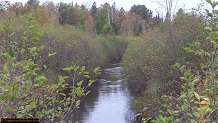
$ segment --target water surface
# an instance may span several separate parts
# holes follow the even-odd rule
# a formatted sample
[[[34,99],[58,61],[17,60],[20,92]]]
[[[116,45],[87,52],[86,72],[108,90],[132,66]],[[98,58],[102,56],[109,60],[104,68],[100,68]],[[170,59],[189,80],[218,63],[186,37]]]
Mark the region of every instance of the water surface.
[[[129,92],[127,88],[123,83],[124,83],[124,79],[121,77],[121,73],[123,68],[118,65],[119,64],[115,64],[111,66],[111,68],[104,69],[104,78],[103,76],[101,80],[100,78],[95,84],[94,83],[91,89],[91,93],[87,96],[84,99],[81,104],[79,109],[73,114],[76,115],[74,119],[78,121],[80,122],[78,123],[135,123],[134,114],[134,113],[130,108],[130,104],[131,97]]]

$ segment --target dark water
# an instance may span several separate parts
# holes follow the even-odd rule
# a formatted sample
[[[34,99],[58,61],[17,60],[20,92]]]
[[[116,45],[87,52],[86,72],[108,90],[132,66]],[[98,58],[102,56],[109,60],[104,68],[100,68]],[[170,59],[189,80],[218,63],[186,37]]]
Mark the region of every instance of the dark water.
[[[136,123],[134,116],[134,112],[130,109],[130,103],[131,97],[127,88],[124,84],[123,85],[124,80],[121,76],[122,67],[118,67],[120,66],[118,64],[114,64],[109,68],[104,70],[105,74],[103,78],[99,80],[93,85],[91,89],[91,93],[87,96],[84,99],[81,104],[79,109],[77,109],[75,113],[74,121],[79,121],[79,123]]]

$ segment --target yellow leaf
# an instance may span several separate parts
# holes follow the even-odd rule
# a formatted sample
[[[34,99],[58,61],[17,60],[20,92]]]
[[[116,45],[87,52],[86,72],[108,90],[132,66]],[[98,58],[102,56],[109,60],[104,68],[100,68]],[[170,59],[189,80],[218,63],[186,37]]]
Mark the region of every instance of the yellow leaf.
[[[206,101],[201,101],[200,105],[201,104],[206,104]]]
[[[210,99],[206,98],[204,98],[205,102],[205,104],[210,105]]]
[[[206,105],[201,108],[201,109],[205,111],[208,111],[210,109],[208,105]]]
[[[200,101],[200,97],[195,91],[194,93],[195,97],[199,100],[197,101]]]

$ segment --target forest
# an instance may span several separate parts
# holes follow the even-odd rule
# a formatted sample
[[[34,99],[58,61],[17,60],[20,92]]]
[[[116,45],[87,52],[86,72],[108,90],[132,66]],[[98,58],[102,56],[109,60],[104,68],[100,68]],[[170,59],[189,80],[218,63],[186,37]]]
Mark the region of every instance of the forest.
[[[123,68],[122,76],[125,77],[126,83],[132,95],[136,97],[131,103],[131,108],[137,112],[135,116],[142,123],[218,123],[218,52],[218,10],[216,10],[217,2],[209,0],[205,0],[211,9],[201,10],[207,7],[200,5],[196,8],[188,12],[181,8],[174,14],[169,6],[166,11],[166,16],[156,15],[144,5],[133,5],[129,11],[117,7],[115,2],[111,5],[106,3],[99,6],[94,2],[90,8],[73,2],[69,3],[60,2],[56,4],[51,1],[41,3],[37,0],[28,0],[27,3],[18,2],[11,4],[5,0],[0,2],[0,94],[0,115],[3,118],[39,118],[41,122],[56,123],[72,123],[69,119],[72,115],[73,111],[78,108],[82,100],[90,93],[89,88],[103,73],[102,69],[113,63],[119,63]]]

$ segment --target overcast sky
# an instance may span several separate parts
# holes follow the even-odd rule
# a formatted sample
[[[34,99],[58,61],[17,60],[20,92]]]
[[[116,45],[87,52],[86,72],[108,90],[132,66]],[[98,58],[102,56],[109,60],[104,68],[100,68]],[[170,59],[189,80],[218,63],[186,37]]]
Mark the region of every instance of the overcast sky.
[[[108,2],[111,6],[115,1],[118,8],[124,7],[123,8],[128,11],[134,4],[137,5],[142,4],[140,5],[144,5],[149,9],[150,9],[155,12],[157,11],[161,11],[161,8],[154,2],[151,1],[162,1],[160,0],[48,0],[49,1],[53,1],[55,3],[63,2],[66,3],[71,3],[73,1],[73,3],[76,3],[76,1],[79,5],[84,4],[89,7],[91,7],[94,2],[96,2],[98,6],[107,2],[107,4]],[[196,5],[202,2],[202,0],[179,0],[177,7],[177,8],[181,8],[188,9],[198,6]],[[17,2],[21,2],[25,3],[29,0],[9,0],[11,4],[12,3]],[[40,4],[46,1],[46,0],[39,0],[40,2]]]

